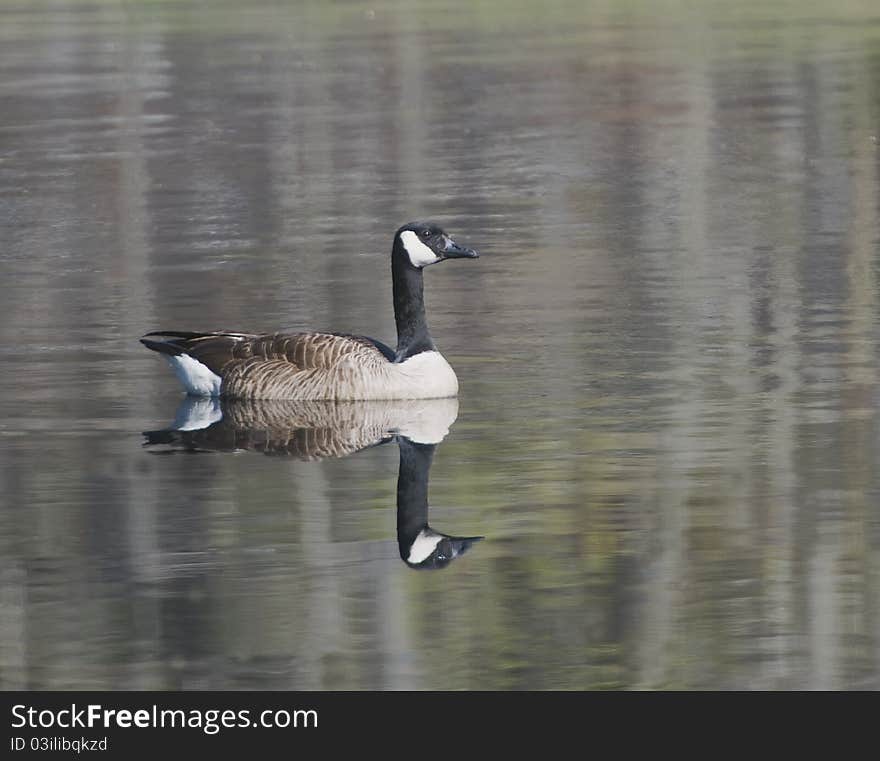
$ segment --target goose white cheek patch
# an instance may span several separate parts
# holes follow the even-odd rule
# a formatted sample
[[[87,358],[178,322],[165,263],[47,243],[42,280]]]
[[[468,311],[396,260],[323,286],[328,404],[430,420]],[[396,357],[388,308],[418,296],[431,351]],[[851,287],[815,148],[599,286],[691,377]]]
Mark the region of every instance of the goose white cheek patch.
[[[401,240],[413,266],[418,267],[423,267],[440,261],[440,258],[427,246],[421,241],[415,232],[408,230],[401,233]]]

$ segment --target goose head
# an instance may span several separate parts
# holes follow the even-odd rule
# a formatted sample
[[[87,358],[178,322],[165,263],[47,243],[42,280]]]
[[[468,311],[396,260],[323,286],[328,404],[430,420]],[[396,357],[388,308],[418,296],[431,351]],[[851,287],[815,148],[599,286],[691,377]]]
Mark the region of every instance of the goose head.
[[[437,225],[431,222],[410,222],[399,229],[395,234],[393,254],[417,269],[451,258],[478,258],[478,253],[472,249],[460,246]]]

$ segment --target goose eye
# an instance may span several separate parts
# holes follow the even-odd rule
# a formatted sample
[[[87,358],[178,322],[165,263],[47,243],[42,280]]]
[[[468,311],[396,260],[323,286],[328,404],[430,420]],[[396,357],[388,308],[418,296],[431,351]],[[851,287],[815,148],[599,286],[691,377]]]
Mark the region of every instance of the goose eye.
[[[425,238],[426,238],[430,237],[430,233],[431,234],[429,230],[425,230],[422,232],[422,236]]]

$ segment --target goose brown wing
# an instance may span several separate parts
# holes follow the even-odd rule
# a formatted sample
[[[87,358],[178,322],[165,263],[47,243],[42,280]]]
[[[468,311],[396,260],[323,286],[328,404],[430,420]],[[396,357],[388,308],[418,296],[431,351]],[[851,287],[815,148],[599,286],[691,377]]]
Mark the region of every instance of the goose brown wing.
[[[161,341],[143,340],[148,347],[167,354],[187,354],[203,364],[222,379],[224,395],[255,398],[268,394],[278,396],[292,391],[292,387],[312,380],[329,371],[342,372],[349,368],[367,371],[386,365],[395,353],[388,347],[367,337],[325,333],[294,333],[251,334],[228,332],[196,333],[158,332],[146,336],[165,338]]]
[[[357,356],[369,361],[381,359],[393,360],[394,351],[380,342],[361,336],[312,332],[290,334],[286,333],[252,334],[229,332],[206,333],[162,332],[147,333],[145,337],[162,337],[165,341],[145,341],[150,347],[169,354],[188,354],[222,377],[223,372],[229,363],[250,360],[277,361],[294,365],[298,370],[333,369],[344,358]]]

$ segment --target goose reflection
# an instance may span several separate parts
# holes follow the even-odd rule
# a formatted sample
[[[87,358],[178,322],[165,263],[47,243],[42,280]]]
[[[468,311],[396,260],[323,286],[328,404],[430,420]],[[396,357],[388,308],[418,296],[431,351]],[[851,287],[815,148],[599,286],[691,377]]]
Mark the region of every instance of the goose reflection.
[[[357,402],[233,400],[187,397],[179,405],[174,422],[168,428],[146,432],[144,445],[157,454],[249,451],[310,461],[344,457],[370,447],[397,441],[400,457],[397,488],[397,539],[401,559],[408,567],[416,569],[437,569],[445,567],[483,537],[458,537],[435,531],[428,523],[428,480],[434,453],[457,417],[458,399]]]

